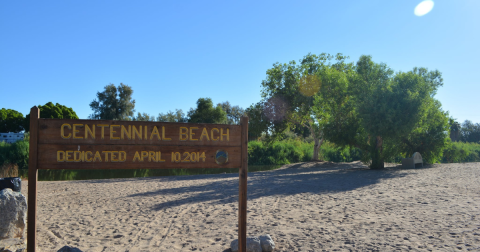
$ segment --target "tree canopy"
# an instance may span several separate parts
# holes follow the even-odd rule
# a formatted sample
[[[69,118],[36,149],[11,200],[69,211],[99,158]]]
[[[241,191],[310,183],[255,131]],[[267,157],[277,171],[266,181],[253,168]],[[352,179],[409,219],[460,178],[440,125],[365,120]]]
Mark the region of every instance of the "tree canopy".
[[[324,139],[341,146],[353,146],[362,150],[363,161],[369,163],[371,168],[384,168],[384,162],[400,155],[407,156],[417,151],[421,152],[427,162],[435,162],[440,160],[442,150],[446,144],[448,128],[448,114],[442,110],[440,102],[434,99],[437,89],[444,84],[440,71],[429,71],[425,68],[415,68],[411,71],[396,73],[384,63],[375,63],[370,56],[361,56],[356,64],[344,62],[348,58],[339,53],[335,56],[327,54],[308,54],[297,64],[294,60],[287,64],[274,64],[273,68],[267,70],[267,79],[262,82],[262,101],[246,109],[251,121],[249,130],[254,137],[264,134],[281,135],[288,129],[307,127],[315,141],[313,159],[318,158],[318,150]]]
[[[266,80],[262,81],[262,101],[254,107],[258,108],[262,107],[265,117],[269,119],[268,129],[272,135],[277,136],[281,135],[288,129],[293,129],[297,127],[305,127],[309,129],[311,135],[315,141],[314,148],[313,160],[318,160],[319,149],[324,139],[323,125],[326,120],[327,113],[320,113],[321,111],[315,108],[314,103],[317,97],[322,91],[322,78],[329,69],[343,66],[346,57],[341,54],[334,56],[324,53],[319,55],[311,54],[306,55],[298,65],[294,60],[286,64],[275,63],[272,68],[267,70],[267,76]],[[316,104],[322,107],[327,104]],[[268,123],[263,123],[262,126],[267,126]],[[317,98],[317,103],[321,102]],[[253,109],[248,112],[252,113]]]
[[[441,110],[441,104],[433,98],[438,88],[444,84],[439,71],[429,71],[424,68],[415,68],[411,71],[396,73],[385,64],[380,64],[373,62],[370,56],[361,56],[354,68],[345,67],[346,85],[336,82],[336,85],[342,98],[335,99],[335,103],[337,107],[336,111],[330,110],[328,119],[324,129],[328,140],[341,145],[350,145],[360,148],[363,152],[365,162],[369,162],[371,168],[380,169],[384,167],[384,161],[402,154],[407,156],[418,150],[427,161],[439,161],[441,150],[445,147],[448,128],[448,118],[446,113]]]
[[[186,117],[184,112],[180,109],[176,109],[175,112],[170,111],[164,114],[165,113],[159,113],[158,118],[157,116],[157,121],[162,122],[186,122],[188,121]]]
[[[12,132],[17,133],[23,130],[24,130],[24,119],[23,114],[15,110],[2,108],[0,111],[0,132],[5,133]]]
[[[245,114],[245,110],[238,106],[239,105],[233,106],[227,101],[216,105],[219,106],[223,109],[222,110],[226,112],[227,119],[226,123],[229,124],[239,124],[240,122],[241,117]]]
[[[132,118],[135,121],[155,121],[155,116],[152,116],[146,113],[142,113],[138,112],[137,116]]]
[[[133,90],[130,86],[120,83],[117,89],[114,84],[106,85],[103,92],[97,92],[97,99],[95,99],[89,104],[93,112],[89,117],[91,119],[119,120],[131,120],[134,115],[135,101],[136,100],[132,99]]]
[[[476,124],[473,123],[469,120],[465,120],[461,127],[462,141],[467,142],[471,142],[480,143],[480,123],[476,123]]]
[[[188,114],[188,118],[189,116],[188,122],[193,123],[227,123],[227,116],[226,112],[222,110],[222,107],[218,104],[215,108],[212,101],[210,98],[199,98],[197,101],[197,108],[195,109],[191,108]]]
[[[51,102],[49,102],[44,105],[39,105],[38,107],[40,110],[40,118],[61,119],[79,119],[79,118],[73,109],[65,106],[58,103],[54,104]],[[24,125],[25,131],[29,131],[30,123],[30,114],[26,114],[25,121]]]
[[[461,140],[461,127],[460,123],[458,123],[455,119],[451,118],[449,118],[450,132],[450,137],[451,141],[456,142]]]

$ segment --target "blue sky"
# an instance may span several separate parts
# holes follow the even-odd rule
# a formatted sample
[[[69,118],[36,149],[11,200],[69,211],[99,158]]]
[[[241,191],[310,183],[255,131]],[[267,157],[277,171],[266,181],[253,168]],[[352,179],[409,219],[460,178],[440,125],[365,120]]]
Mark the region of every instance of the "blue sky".
[[[278,1],[25,1],[0,1],[0,107],[13,109],[27,115],[31,107],[52,101],[73,108],[82,120],[92,113],[89,104],[106,85],[125,83],[133,88],[137,111],[155,115],[180,108],[185,112],[195,106],[198,98],[209,97],[216,103],[226,101],[245,108],[260,100],[261,81],[265,79],[267,70],[276,62],[284,63],[300,59],[308,53],[342,53],[355,62],[362,54],[372,55],[374,61],[386,63],[396,71],[407,71],[416,66],[437,69],[443,73],[444,85],[435,96],[459,123],[467,119],[480,123],[479,99],[480,83],[477,77],[480,55],[480,0],[436,1],[432,12],[420,17],[414,15],[414,8],[422,1],[418,0],[386,1]]]

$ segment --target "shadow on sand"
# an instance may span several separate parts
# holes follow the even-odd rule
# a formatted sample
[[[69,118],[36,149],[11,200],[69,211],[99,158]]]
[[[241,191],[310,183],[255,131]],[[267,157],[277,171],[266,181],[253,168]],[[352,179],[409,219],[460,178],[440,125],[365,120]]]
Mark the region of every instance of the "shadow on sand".
[[[344,192],[354,190],[359,188],[373,185],[383,180],[406,176],[397,168],[387,168],[383,170],[370,170],[365,166],[358,162],[337,164],[327,163],[320,164],[310,163],[302,163],[286,166],[277,170],[271,171],[248,173],[248,200],[254,200],[262,197],[275,196],[285,196],[303,193],[321,194],[331,192]],[[163,189],[148,192],[129,195],[128,197],[150,197],[156,195],[165,195],[182,194],[187,196],[179,200],[175,200],[162,203],[155,205],[153,210],[160,210],[174,206],[209,201],[213,204],[222,204],[238,202],[238,180],[233,178],[238,178],[238,174],[216,174],[218,175],[188,176],[161,178],[140,178],[143,180],[159,180],[159,182],[166,179],[170,182],[195,179],[214,179],[216,180],[205,184]],[[116,182],[121,182],[126,180],[116,180]]]

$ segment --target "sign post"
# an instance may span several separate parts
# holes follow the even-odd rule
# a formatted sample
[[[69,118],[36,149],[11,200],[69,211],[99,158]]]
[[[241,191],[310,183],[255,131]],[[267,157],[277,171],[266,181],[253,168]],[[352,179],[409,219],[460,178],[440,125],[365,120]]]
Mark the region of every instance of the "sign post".
[[[30,115],[30,136],[28,192],[28,208],[27,251],[36,251],[36,213],[37,179],[38,169],[133,169],[202,168],[239,168],[239,226],[238,231],[239,251],[246,252],[246,219],[248,154],[247,150],[248,138],[248,117],[241,117],[241,125],[174,123],[133,121],[101,120],[41,119],[38,107],[32,107]]]
[[[27,218],[28,216],[27,225],[27,251],[36,251],[36,230],[37,196],[37,191],[38,169],[37,165],[38,141],[38,122],[40,115],[40,111],[38,107],[35,106],[31,108],[30,117],[30,128],[29,151],[29,159],[28,182],[28,207]]]

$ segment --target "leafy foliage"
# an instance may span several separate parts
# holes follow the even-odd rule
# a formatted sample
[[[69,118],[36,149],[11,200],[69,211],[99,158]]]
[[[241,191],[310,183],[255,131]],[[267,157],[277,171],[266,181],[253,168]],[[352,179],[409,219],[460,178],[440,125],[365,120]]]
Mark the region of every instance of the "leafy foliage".
[[[97,99],[95,99],[89,104],[94,113],[89,116],[90,119],[118,120],[130,120],[134,116],[135,100],[132,99],[133,90],[130,86],[120,83],[117,89],[113,83],[104,87],[105,90],[102,92],[97,92]]]
[[[161,113],[160,112],[157,118],[157,121],[162,122],[186,122],[188,121],[185,115],[181,109],[176,109],[175,112],[170,111],[165,114]]]
[[[291,140],[287,141],[278,141],[270,143],[266,142],[258,141],[250,141],[248,145],[248,164],[265,165],[271,165],[276,164],[278,165],[306,161],[310,160],[313,152],[313,143],[307,143],[300,141]]]
[[[443,140],[431,135],[440,134],[440,138],[445,137],[439,130],[445,128],[447,124],[446,114],[432,112],[428,113],[429,109],[439,110],[440,105],[433,108],[431,104],[436,102],[433,98],[438,87],[444,84],[439,71],[428,71],[424,68],[415,68],[409,72],[399,72],[395,74],[386,64],[378,64],[373,62],[370,56],[361,56],[356,65],[354,72],[349,73],[348,77],[352,87],[355,104],[355,110],[360,120],[360,125],[367,137],[363,136],[359,138],[357,144],[371,159],[370,167],[376,169],[383,168],[384,162],[398,155],[401,150],[401,141],[410,138],[416,138],[409,135],[417,128],[417,139],[421,134],[419,129],[423,127],[423,139],[427,136],[431,139],[437,139],[436,146],[429,146],[430,150],[425,149],[430,160],[437,160],[439,156],[433,153],[440,153],[444,145]],[[443,121],[436,126],[432,125],[428,115],[435,115]],[[411,144],[409,151],[417,151],[419,145]],[[434,132],[425,130],[426,127],[432,129],[436,127],[438,130]]]
[[[0,132],[4,133],[11,132],[17,133],[23,130],[24,130],[24,119],[23,114],[15,110],[2,108],[0,111]]]
[[[137,116],[132,118],[135,121],[155,121],[155,117],[154,116],[150,116],[150,115],[146,113],[142,113],[138,112]]]
[[[320,152],[322,157],[325,161],[338,162],[349,162],[361,160],[362,156],[362,152],[360,149],[353,147],[347,146],[343,146],[343,147],[327,141],[322,145]]]
[[[450,139],[454,142],[460,141],[461,137],[461,125],[456,121],[452,118],[449,118],[450,132]]]
[[[305,162],[311,160],[313,153],[313,148],[314,142],[307,142],[297,139],[288,139],[286,140],[270,142],[254,141],[250,141],[248,145],[249,165],[280,165],[299,162]],[[320,155],[325,161],[340,162],[350,162],[360,160],[361,156],[361,151],[356,148],[347,146],[345,147],[339,146],[327,141],[320,147]]]
[[[442,162],[445,163],[473,162],[480,162],[480,144],[476,143],[452,142],[448,140],[447,145],[443,152]]]
[[[233,106],[227,101],[226,102],[220,103],[216,106],[220,106],[222,109],[222,110],[226,112],[227,119],[226,123],[229,124],[237,124],[237,126],[240,122],[241,117],[245,114],[245,110],[238,106],[239,105]]]
[[[263,102],[258,102],[257,104],[253,104],[245,110],[245,112],[249,118],[248,133],[248,140],[257,140],[263,135],[267,135],[271,130],[269,129],[272,125],[271,121],[268,118],[264,112],[265,111]]]
[[[19,169],[28,169],[29,148],[29,144],[28,140],[23,140],[10,144],[4,142],[0,142],[0,165],[11,164],[16,164]]]
[[[467,142],[480,143],[480,123],[473,124],[470,120],[467,120],[462,124],[461,129],[461,137],[462,141]]]
[[[209,98],[199,98],[197,101],[197,108],[195,109],[191,108],[188,114],[188,118],[189,116],[188,122],[193,123],[226,123],[227,119],[227,115],[225,111],[223,111],[221,105],[213,106],[213,101]]]
[[[61,119],[79,119],[77,115],[73,109],[65,106],[58,103],[54,104],[51,102],[49,102],[44,105],[39,105],[38,107],[40,110],[40,118]],[[30,123],[30,114],[27,114],[24,121],[24,125],[25,131],[29,131]]]
[[[425,163],[432,163],[441,162],[442,158],[443,150],[447,145],[447,141],[448,137],[447,133],[449,124],[447,114],[441,110],[441,105],[439,101],[431,99],[432,101],[425,115],[421,117],[420,121],[419,121],[411,132],[401,139],[401,145],[400,143],[401,152],[405,154],[406,158],[412,156],[414,152],[420,152]]]
[[[310,136],[314,138],[314,153],[312,159],[317,160],[320,147],[323,141],[323,126],[326,119],[327,113],[318,109],[315,111],[314,101],[318,103],[322,100],[315,99],[316,95],[321,94],[322,78],[326,70],[333,67],[342,68],[347,57],[340,54],[334,56],[324,53],[319,55],[309,54],[300,60],[300,65],[293,61],[286,64],[275,63],[272,68],[267,70],[267,76],[266,80],[262,81],[262,101],[257,108],[262,107],[265,117],[269,119],[269,133],[274,136],[278,136],[284,133],[288,129],[294,129],[300,127],[307,127],[310,132]],[[335,64],[330,62],[335,59]]]

